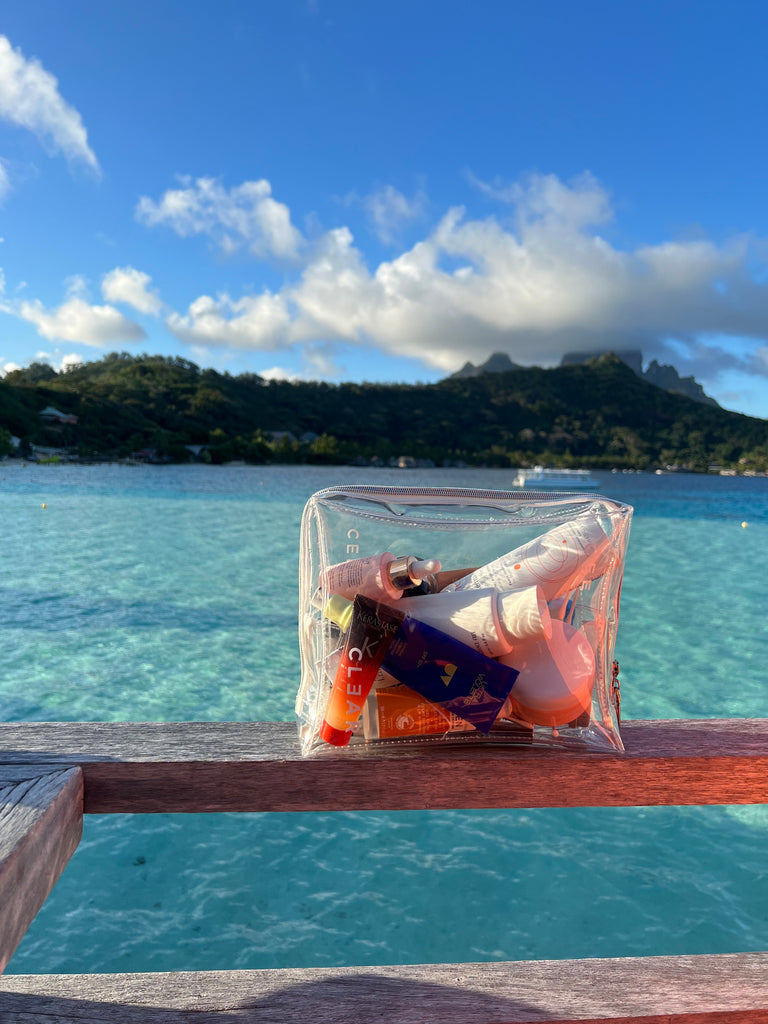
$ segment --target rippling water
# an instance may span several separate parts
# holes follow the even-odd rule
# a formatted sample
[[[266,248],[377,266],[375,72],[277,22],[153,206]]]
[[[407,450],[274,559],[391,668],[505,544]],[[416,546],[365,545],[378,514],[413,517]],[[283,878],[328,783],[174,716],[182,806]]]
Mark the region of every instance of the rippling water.
[[[765,949],[768,933],[767,807],[728,807],[305,814],[86,816],[83,842],[8,967],[9,972],[84,972],[236,968],[743,951]],[[512,475],[499,470],[361,471],[347,468],[38,466],[0,462],[1,624],[0,720],[290,720],[300,667],[296,634],[299,521],[304,502],[316,489],[343,481],[507,488]],[[768,545],[768,479],[601,474],[601,492],[636,506],[625,576],[617,654],[622,668],[623,717],[768,717],[764,598]]]

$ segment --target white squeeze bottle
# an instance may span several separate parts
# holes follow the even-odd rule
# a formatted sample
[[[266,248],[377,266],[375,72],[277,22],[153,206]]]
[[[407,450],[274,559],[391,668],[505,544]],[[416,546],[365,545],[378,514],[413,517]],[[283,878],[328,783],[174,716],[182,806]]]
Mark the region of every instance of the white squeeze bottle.
[[[596,577],[600,570],[598,564],[610,545],[610,540],[594,516],[586,515],[561,524],[512,551],[479,568],[446,587],[442,592],[493,587],[500,592],[539,586],[547,603],[573,589],[583,581]]]
[[[496,657],[510,653],[520,641],[551,636],[550,611],[539,587],[530,587],[522,590],[501,593],[489,588],[465,590],[402,598],[397,605],[399,609],[459,640],[488,657]]]

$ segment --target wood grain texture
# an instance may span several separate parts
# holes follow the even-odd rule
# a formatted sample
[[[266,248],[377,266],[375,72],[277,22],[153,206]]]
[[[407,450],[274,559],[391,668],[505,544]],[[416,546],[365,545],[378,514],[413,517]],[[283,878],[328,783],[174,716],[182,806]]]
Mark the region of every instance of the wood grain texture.
[[[609,1021],[619,1024],[766,1024],[768,1016],[768,953],[752,954],[390,967],[111,975],[7,976],[0,980],[0,1023],[9,1024],[71,1024],[75,1022],[135,1024],[267,1024],[311,1022],[315,1024],[520,1024]]]
[[[5,967],[31,922],[51,890],[78,844],[82,833],[83,778],[79,768],[58,770],[39,765],[24,767],[0,768],[0,974]]]
[[[293,723],[12,723],[0,725],[0,760],[7,763],[46,762],[81,766],[85,780],[86,813],[137,812],[276,811],[726,804],[768,802],[768,720],[626,721],[622,730],[627,753],[561,751],[527,747],[393,747],[371,751],[325,749],[308,758],[301,757]]]

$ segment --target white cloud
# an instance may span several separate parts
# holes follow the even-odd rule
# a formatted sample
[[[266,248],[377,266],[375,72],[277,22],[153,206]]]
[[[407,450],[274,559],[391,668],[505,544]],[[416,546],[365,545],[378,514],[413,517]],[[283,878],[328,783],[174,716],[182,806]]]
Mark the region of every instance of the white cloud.
[[[515,200],[517,184],[505,182],[497,178],[490,182],[486,182],[477,177],[471,170],[466,170],[466,178],[473,186],[492,200],[504,203],[513,203]]]
[[[146,196],[140,198],[136,211],[136,219],[148,226],[167,225],[182,237],[200,234],[207,235],[228,254],[244,246],[253,255],[260,258],[276,257],[281,260],[297,261],[305,242],[303,236],[292,223],[288,207],[272,198],[270,183],[266,180],[247,181],[228,190],[213,178],[199,178],[193,183],[185,177],[181,183],[186,187],[166,191],[157,203]]]
[[[768,340],[768,286],[752,276],[755,265],[766,267],[759,240],[737,237],[720,246],[708,241],[670,241],[622,251],[595,230],[613,217],[609,195],[588,173],[567,184],[552,176],[533,176],[504,190],[505,199],[511,204],[509,221],[469,219],[462,208],[451,209],[422,241],[371,271],[346,227],[330,230],[316,243],[300,277],[280,290],[239,298],[201,296],[183,317],[175,313],[166,322],[175,335],[191,344],[215,344],[262,351],[321,342],[372,345],[391,355],[413,358],[446,372],[501,350],[521,364],[555,365],[566,351],[642,348],[645,358],[670,359],[670,339],[676,339],[674,362],[683,373],[703,373],[704,381],[727,367],[766,375],[766,361],[750,341],[746,354],[735,355],[715,342],[715,336]]]
[[[491,199],[515,207],[520,222],[538,219],[552,223],[568,223],[577,228],[604,223],[613,219],[609,195],[594,176],[588,171],[579,175],[569,184],[563,182],[555,175],[531,174],[516,182],[505,182],[498,178],[490,183],[484,182],[470,172],[466,173],[470,183]]]
[[[11,190],[10,180],[5,163],[1,158],[0,161],[0,203],[2,203]],[[1,238],[0,241],[4,241]]]
[[[102,283],[102,295],[108,302],[129,304],[139,312],[151,315],[157,315],[163,310],[163,304],[156,292],[148,291],[151,280],[149,275],[130,266],[115,268],[104,276]]]
[[[340,340],[354,343],[361,340],[368,332],[381,298],[381,290],[370,276],[361,253],[353,246],[353,236],[346,227],[329,231],[322,240],[312,261],[306,268],[299,283],[288,290],[297,311],[293,325],[295,340]],[[381,339],[371,334],[374,344]]]
[[[85,344],[91,346],[100,347],[113,342],[127,342],[141,340],[147,336],[141,326],[125,317],[114,307],[107,305],[92,305],[80,296],[72,296],[58,307],[51,310],[45,308],[39,300],[22,303],[13,311],[21,318],[33,324],[41,336],[47,339]]]
[[[66,299],[59,307],[47,309],[40,300],[6,302],[0,308],[4,312],[9,313],[34,325],[39,335],[49,340],[73,342],[98,347],[114,342],[130,342],[144,339],[146,334],[140,325],[128,319],[112,305],[94,305],[89,302],[87,282],[82,275],[73,275],[65,281]],[[70,361],[78,357],[63,357]]]
[[[229,346],[233,348],[264,351],[280,349],[291,342],[291,319],[285,297],[265,292],[256,296],[249,296],[233,301],[226,293],[217,297],[201,296],[190,305],[185,316],[174,312],[167,318],[166,323],[170,331],[181,340],[195,346]]]
[[[584,172],[567,185],[555,175],[532,175],[512,186],[511,195],[519,219],[522,223],[535,222],[539,224],[557,224],[578,229],[611,221],[613,217],[609,194],[589,172]]]
[[[14,313],[13,303],[5,300],[4,296],[6,288],[6,281],[3,269],[4,268],[0,267],[0,312],[13,315]]]
[[[67,277],[64,282],[65,290],[67,298],[78,298],[87,299],[88,295],[88,283],[85,277],[80,274],[74,274]]]
[[[35,59],[26,59],[19,49],[13,49],[7,37],[0,35],[0,117],[31,131],[55,152],[60,152],[69,160],[83,163],[95,173],[100,174],[98,161],[87,140],[87,133],[78,111],[67,103],[60,95],[56,78]]]
[[[21,369],[20,365],[11,361],[4,361],[0,360],[0,378],[11,372]]]
[[[301,345],[304,362],[299,377],[340,375],[333,356],[339,344],[371,346],[393,356],[410,358],[447,373],[501,350],[519,364],[556,365],[566,351],[640,348],[646,357],[674,363],[683,374],[695,374],[705,385],[727,370],[768,376],[768,250],[759,239],[738,236],[722,244],[699,240],[675,241],[621,250],[599,231],[614,216],[608,194],[591,175],[585,174],[567,184],[554,176],[532,176],[519,183],[488,186],[505,201],[503,217],[470,218],[462,208],[450,209],[421,241],[391,259],[370,268],[346,226],[327,231],[309,247],[291,225],[289,209],[273,201],[268,182],[251,182],[230,191],[208,178],[164,195],[157,204],[142,199],[140,216],[148,223],[167,224],[182,235],[197,233],[273,255],[303,252],[305,265],[279,290],[235,296],[202,294],[183,312],[166,312],[147,275],[129,266],[115,268],[104,276],[101,290],[108,305],[90,305],[83,279],[71,278],[65,303],[51,311],[34,301],[3,308],[35,324],[44,337],[96,345],[144,337],[142,329],[114,308],[121,301],[150,316],[164,313],[167,329],[196,352],[277,351]],[[746,339],[737,351],[736,338]]]
[[[377,236],[383,243],[389,245],[396,242],[403,228],[409,223],[423,217],[426,209],[427,200],[424,192],[418,191],[411,200],[391,185],[386,185],[369,194],[363,201],[366,212]]]

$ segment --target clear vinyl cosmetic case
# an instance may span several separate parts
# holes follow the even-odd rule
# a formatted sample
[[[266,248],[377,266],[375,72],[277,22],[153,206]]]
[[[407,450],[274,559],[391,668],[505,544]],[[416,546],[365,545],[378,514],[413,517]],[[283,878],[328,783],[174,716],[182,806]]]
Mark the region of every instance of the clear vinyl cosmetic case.
[[[614,648],[618,624],[620,591],[633,508],[598,494],[524,492],[347,485],[320,490],[306,503],[301,528],[299,628],[302,674],[296,705],[302,753],[336,747],[374,750],[384,744],[531,744],[623,750],[613,686]]]

